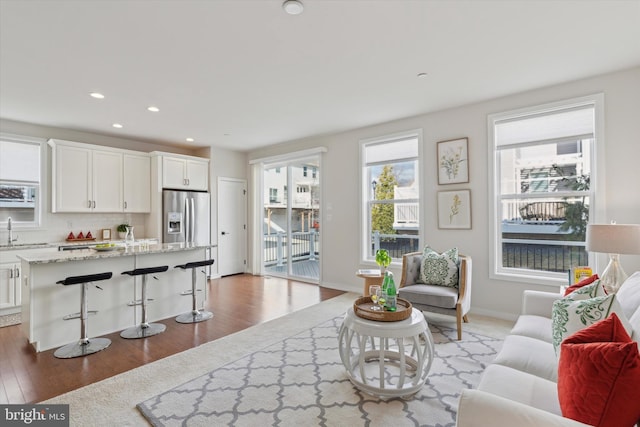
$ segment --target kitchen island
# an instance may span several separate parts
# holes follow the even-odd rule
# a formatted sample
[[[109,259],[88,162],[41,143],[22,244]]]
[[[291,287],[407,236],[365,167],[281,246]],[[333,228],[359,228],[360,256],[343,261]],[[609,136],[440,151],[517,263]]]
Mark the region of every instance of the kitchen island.
[[[148,297],[153,299],[148,306],[148,321],[154,321],[168,318],[191,310],[191,296],[180,296],[181,291],[191,289],[191,272],[173,268],[180,264],[208,259],[209,247],[177,243],[173,244],[153,244],[148,246],[118,247],[103,251],[89,249],[65,252],[43,253],[21,256],[22,272],[22,329],[29,341],[38,352],[58,347],[78,340],[80,336],[80,320],[63,320],[64,316],[80,311],[80,285],[65,286],[55,283],[68,277],[109,272],[113,273],[113,278],[88,286],[88,309],[99,312],[88,317],[88,337],[95,337],[122,330],[140,323],[140,306],[128,306],[130,302],[141,299],[141,279],[121,274],[125,271],[141,268],[168,265],[169,271],[154,275],[158,280],[148,279]],[[198,289],[205,289],[206,274],[198,274]],[[203,300],[206,291],[198,294],[199,305]]]

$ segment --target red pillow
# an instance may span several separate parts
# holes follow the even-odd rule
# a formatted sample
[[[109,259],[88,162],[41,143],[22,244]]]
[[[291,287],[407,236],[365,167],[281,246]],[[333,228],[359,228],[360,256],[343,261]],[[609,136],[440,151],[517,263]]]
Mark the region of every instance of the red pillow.
[[[630,427],[640,420],[640,355],[637,343],[631,340],[616,314],[612,313],[607,319],[597,322],[565,339],[562,343],[558,368],[558,395],[562,416],[597,427]]]
[[[590,284],[599,279],[598,275],[596,274],[595,274],[590,277],[582,280],[568,287],[565,291],[564,296],[568,295],[574,291],[582,287]]]

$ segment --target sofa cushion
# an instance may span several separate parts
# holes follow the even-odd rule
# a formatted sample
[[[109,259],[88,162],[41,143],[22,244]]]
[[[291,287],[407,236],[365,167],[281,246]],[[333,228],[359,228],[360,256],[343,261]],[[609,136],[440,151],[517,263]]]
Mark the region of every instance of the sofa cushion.
[[[514,326],[510,333],[513,335],[518,335],[525,336],[541,340],[550,343],[552,342],[552,323],[551,318],[534,315],[521,315]]]
[[[560,345],[566,337],[598,321],[606,318],[612,313],[617,313],[622,321],[629,334],[631,334],[632,330],[631,326],[625,316],[614,294],[592,298],[579,300],[572,299],[572,296],[591,286],[596,285],[594,283],[576,291],[566,297],[554,302],[552,314],[552,331],[553,345],[556,353],[560,353]]]
[[[458,300],[458,290],[450,287],[421,284],[415,284],[417,285],[406,286],[399,289],[399,297],[410,300],[414,304],[426,305],[444,308],[450,308],[454,309]]]
[[[423,251],[420,273],[420,279],[421,283],[440,286],[454,287],[458,288],[458,271],[459,267],[458,252],[458,248],[453,248],[440,254],[432,249],[427,245]]]
[[[568,287],[565,291],[564,296],[566,296],[578,289],[579,289],[594,282],[594,281],[599,279],[598,275],[596,274],[593,275],[578,282]]]
[[[563,342],[559,363],[558,396],[563,416],[598,427],[631,426],[640,419],[640,355],[637,344],[631,340],[622,323],[614,313],[609,317],[573,334]]]
[[[628,278],[622,285],[617,292],[616,295],[622,309],[627,319],[631,319],[635,312],[640,311],[640,271],[637,271]]]
[[[562,416],[557,393],[557,383],[509,367],[493,364],[487,367],[483,373],[477,389],[500,396],[540,409]]]
[[[493,363],[509,367],[524,372],[555,382],[557,381],[557,359],[554,352],[552,344],[538,339],[517,335],[510,335],[506,337],[501,350],[496,357]]]

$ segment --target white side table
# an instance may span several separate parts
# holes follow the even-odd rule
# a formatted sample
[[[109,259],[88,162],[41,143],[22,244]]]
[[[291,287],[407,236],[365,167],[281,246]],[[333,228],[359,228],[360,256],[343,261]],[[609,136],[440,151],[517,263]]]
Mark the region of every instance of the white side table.
[[[410,317],[401,321],[390,322],[370,321],[356,315],[352,307],[346,313],[338,338],[340,358],[346,369],[350,381],[359,389],[376,396],[389,397],[408,396],[420,390],[426,381],[433,359],[433,339],[424,316],[419,310],[413,309]]]

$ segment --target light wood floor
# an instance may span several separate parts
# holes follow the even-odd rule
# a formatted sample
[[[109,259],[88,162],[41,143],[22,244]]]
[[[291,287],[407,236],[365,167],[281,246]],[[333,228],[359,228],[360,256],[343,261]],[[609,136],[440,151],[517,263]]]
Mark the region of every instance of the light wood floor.
[[[214,319],[196,324],[178,324],[173,318],[158,322],[167,325],[167,330],[162,334],[144,339],[124,340],[116,333],[104,336],[112,340],[110,347],[98,353],[84,357],[72,359],[56,359],[53,355],[55,349],[37,354],[29,344],[19,325],[0,328],[0,404],[36,403],[194,347],[339,295],[344,292],[324,288],[311,284],[278,278],[247,275],[236,275],[210,281],[207,309],[214,312]],[[70,322],[69,327],[80,329],[79,322]],[[150,304],[150,317],[154,307]]]

